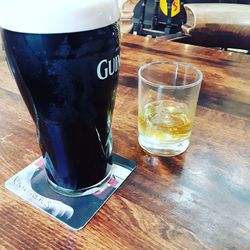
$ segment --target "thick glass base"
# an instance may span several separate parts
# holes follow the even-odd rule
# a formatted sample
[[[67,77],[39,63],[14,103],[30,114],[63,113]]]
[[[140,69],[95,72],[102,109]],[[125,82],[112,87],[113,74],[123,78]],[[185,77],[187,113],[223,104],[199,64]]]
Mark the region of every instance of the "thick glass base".
[[[189,138],[186,139],[181,141],[171,142],[165,143],[167,142],[160,142],[162,143],[156,142],[151,141],[153,140],[148,140],[148,139],[141,135],[140,134],[138,140],[141,147],[146,151],[151,154],[167,157],[174,156],[178,155],[182,153],[188,148],[189,144]]]
[[[74,190],[64,188],[59,186],[53,182],[48,178],[48,182],[50,187],[56,192],[62,195],[64,195],[70,197],[80,197],[84,195],[84,191],[85,192],[90,189],[101,186],[102,185],[108,181],[111,178],[113,171],[112,165],[108,164],[106,173],[104,178],[99,182],[91,186],[80,189]]]

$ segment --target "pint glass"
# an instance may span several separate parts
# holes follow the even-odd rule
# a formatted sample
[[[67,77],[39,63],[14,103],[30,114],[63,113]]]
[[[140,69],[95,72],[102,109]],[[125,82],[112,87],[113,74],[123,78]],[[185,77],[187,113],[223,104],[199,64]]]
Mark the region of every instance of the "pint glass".
[[[100,184],[109,174],[112,163],[112,142],[111,123],[116,91],[120,63],[119,50],[119,29],[118,25],[119,13],[117,0],[93,0],[89,1],[79,0],[72,1],[68,0],[18,1],[9,0],[5,2],[0,15],[0,23],[3,42],[9,67],[15,79],[22,96],[36,125],[38,142],[41,149],[49,182],[55,191],[72,196],[80,195],[85,189]]]

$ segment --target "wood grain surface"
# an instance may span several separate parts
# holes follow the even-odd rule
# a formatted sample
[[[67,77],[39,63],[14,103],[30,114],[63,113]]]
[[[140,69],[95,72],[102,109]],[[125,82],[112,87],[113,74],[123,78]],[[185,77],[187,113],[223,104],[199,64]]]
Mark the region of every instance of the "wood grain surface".
[[[4,182],[24,167],[40,156],[40,151],[36,141],[35,128],[7,67],[6,61],[0,62],[0,231],[0,249],[138,249],[250,249],[250,100],[250,56],[231,53],[156,39],[152,39],[129,35],[123,35],[122,40],[121,72],[113,120],[113,136],[114,152],[137,162],[137,168],[82,231],[75,232],[71,231],[45,214],[31,206],[4,188]],[[137,70],[142,64],[158,60],[181,61],[195,65],[203,71],[204,77],[190,146],[186,152],[176,157],[164,158],[147,155],[139,146],[137,140]]]

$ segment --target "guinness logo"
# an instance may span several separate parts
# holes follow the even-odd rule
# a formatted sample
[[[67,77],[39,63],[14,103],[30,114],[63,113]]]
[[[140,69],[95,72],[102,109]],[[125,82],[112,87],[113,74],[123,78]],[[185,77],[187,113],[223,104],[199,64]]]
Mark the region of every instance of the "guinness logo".
[[[110,60],[106,59],[101,60],[97,67],[97,75],[100,80],[104,80],[108,78],[108,76],[111,76],[119,70],[120,66],[120,57],[118,54],[117,56]]]

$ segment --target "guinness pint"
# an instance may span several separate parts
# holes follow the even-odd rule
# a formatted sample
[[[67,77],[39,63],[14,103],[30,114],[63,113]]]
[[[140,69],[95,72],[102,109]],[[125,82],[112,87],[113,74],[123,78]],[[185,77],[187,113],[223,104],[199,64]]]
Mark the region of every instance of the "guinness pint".
[[[80,195],[83,190],[99,183],[108,175],[112,161],[111,155],[112,147],[112,141],[111,124],[120,64],[119,35],[118,19],[119,15],[117,0],[93,0],[89,1],[79,0],[72,1],[68,0],[56,0],[30,1],[6,0],[0,12],[0,22],[2,37],[8,63],[24,100],[36,125],[38,141],[41,149],[49,182],[57,191],[69,195]]]

